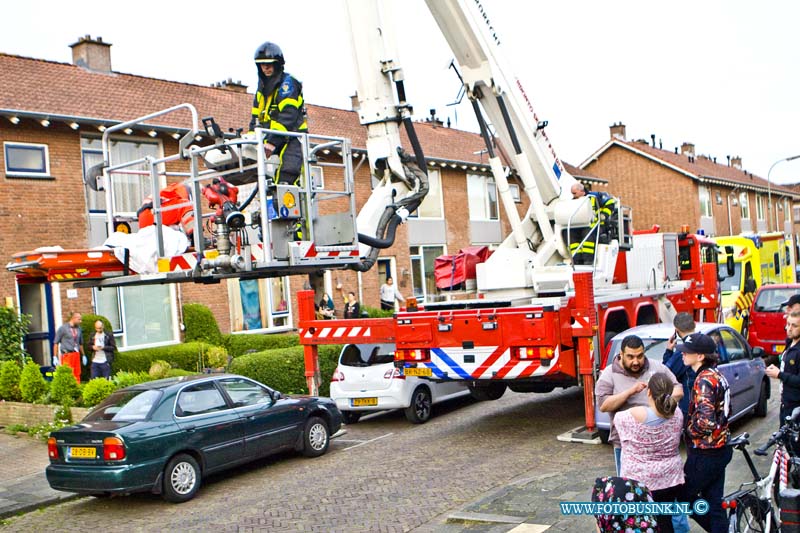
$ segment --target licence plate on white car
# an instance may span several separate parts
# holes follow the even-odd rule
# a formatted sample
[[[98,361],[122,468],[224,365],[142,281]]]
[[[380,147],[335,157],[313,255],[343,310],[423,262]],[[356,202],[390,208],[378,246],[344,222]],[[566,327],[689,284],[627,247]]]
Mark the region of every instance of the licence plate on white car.
[[[409,367],[404,369],[404,376],[415,376],[430,377],[432,376],[432,372],[431,368],[425,367]]]
[[[353,407],[370,406],[378,406],[378,401],[377,397],[368,397],[366,398],[357,398],[351,399],[351,404]]]

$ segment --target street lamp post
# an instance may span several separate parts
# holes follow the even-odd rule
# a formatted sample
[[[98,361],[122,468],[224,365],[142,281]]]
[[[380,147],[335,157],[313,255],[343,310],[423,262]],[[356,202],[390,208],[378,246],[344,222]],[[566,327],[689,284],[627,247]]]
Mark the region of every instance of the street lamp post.
[[[800,158],[800,154],[780,159],[774,162],[769,169],[767,178],[768,186],[768,221],[769,219],[767,230],[770,231],[770,227],[772,223],[771,213],[772,209],[771,194],[771,182],[770,177],[771,173],[775,166],[782,162],[786,162],[795,160]]]

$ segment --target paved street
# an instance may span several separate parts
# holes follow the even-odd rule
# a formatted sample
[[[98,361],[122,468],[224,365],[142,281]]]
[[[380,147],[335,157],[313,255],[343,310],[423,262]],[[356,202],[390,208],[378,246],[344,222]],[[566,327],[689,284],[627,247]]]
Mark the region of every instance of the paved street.
[[[303,531],[380,532],[408,531],[446,533],[458,531],[513,532],[556,531],[591,531],[592,517],[561,517],[557,502],[587,500],[589,489],[595,477],[613,472],[613,459],[610,447],[563,443],[554,436],[582,423],[582,398],[578,389],[541,395],[508,393],[497,402],[476,403],[467,399],[437,407],[434,419],[422,426],[410,425],[398,411],[365,418],[333,443],[330,453],[314,460],[287,453],[206,479],[196,499],[181,505],[167,504],[157,496],[145,494],[101,500],[83,497],[5,521],[4,531],[85,531],[99,526],[108,531]],[[774,397],[770,403],[770,416],[765,419],[750,419],[735,425],[734,431],[750,431],[758,444],[777,426],[777,406]],[[744,480],[743,460],[736,456],[729,470],[729,488]],[[478,518],[503,520],[495,524],[474,521]]]

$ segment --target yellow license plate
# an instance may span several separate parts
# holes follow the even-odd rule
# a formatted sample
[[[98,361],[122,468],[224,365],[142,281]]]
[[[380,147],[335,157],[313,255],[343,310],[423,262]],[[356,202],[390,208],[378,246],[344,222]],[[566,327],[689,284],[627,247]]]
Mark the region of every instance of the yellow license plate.
[[[427,367],[420,367],[412,368],[414,367],[409,367],[404,369],[404,376],[419,376],[428,377],[432,376],[432,370]]]
[[[368,398],[356,398],[352,399],[352,406],[356,407],[361,406],[378,406],[378,399],[375,397],[370,397]]]
[[[96,448],[92,447],[71,447],[69,450],[69,457],[74,458],[87,458],[92,459],[96,458],[97,453]]]
[[[774,350],[776,353],[780,353],[784,351],[785,345],[776,345],[774,346]]]

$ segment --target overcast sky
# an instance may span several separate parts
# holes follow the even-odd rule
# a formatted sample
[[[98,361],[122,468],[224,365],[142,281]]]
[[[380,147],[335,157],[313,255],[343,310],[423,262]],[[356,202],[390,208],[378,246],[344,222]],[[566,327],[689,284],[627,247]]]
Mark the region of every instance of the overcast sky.
[[[628,139],[649,138],[652,133],[670,151],[683,142],[694,142],[697,151],[725,163],[727,155],[740,155],[745,169],[765,178],[771,165],[782,158],[800,154],[800,122],[798,70],[800,66],[800,3],[787,0],[756,2],[749,0],[673,1],[665,2],[574,0],[544,1],[481,0],[512,64],[540,118],[549,121],[548,134],[559,157],[577,166],[607,140],[609,124],[620,121],[627,125]],[[255,88],[254,50],[264,40],[276,41],[284,50],[288,70],[303,81],[308,103],[348,109],[356,85],[342,0],[315,0],[212,2],[178,2],[142,0],[135,2],[30,0],[3,4],[4,26],[0,36],[0,52],[71,63],[70,45],[86,33],[112,43],[112,68],[119,72],[206,85],[231,77]],[[455,75],[447,67],[452,56],[422,0],[405,0],[395,3],[401,63],[405,71],[408,97],[420,119],[435,107],[438,116],[465,130],[475,128],[469,105],[449,106],[460,89]],[[777,165],[771,175],[773,182],[800,181],[800,159]]]

